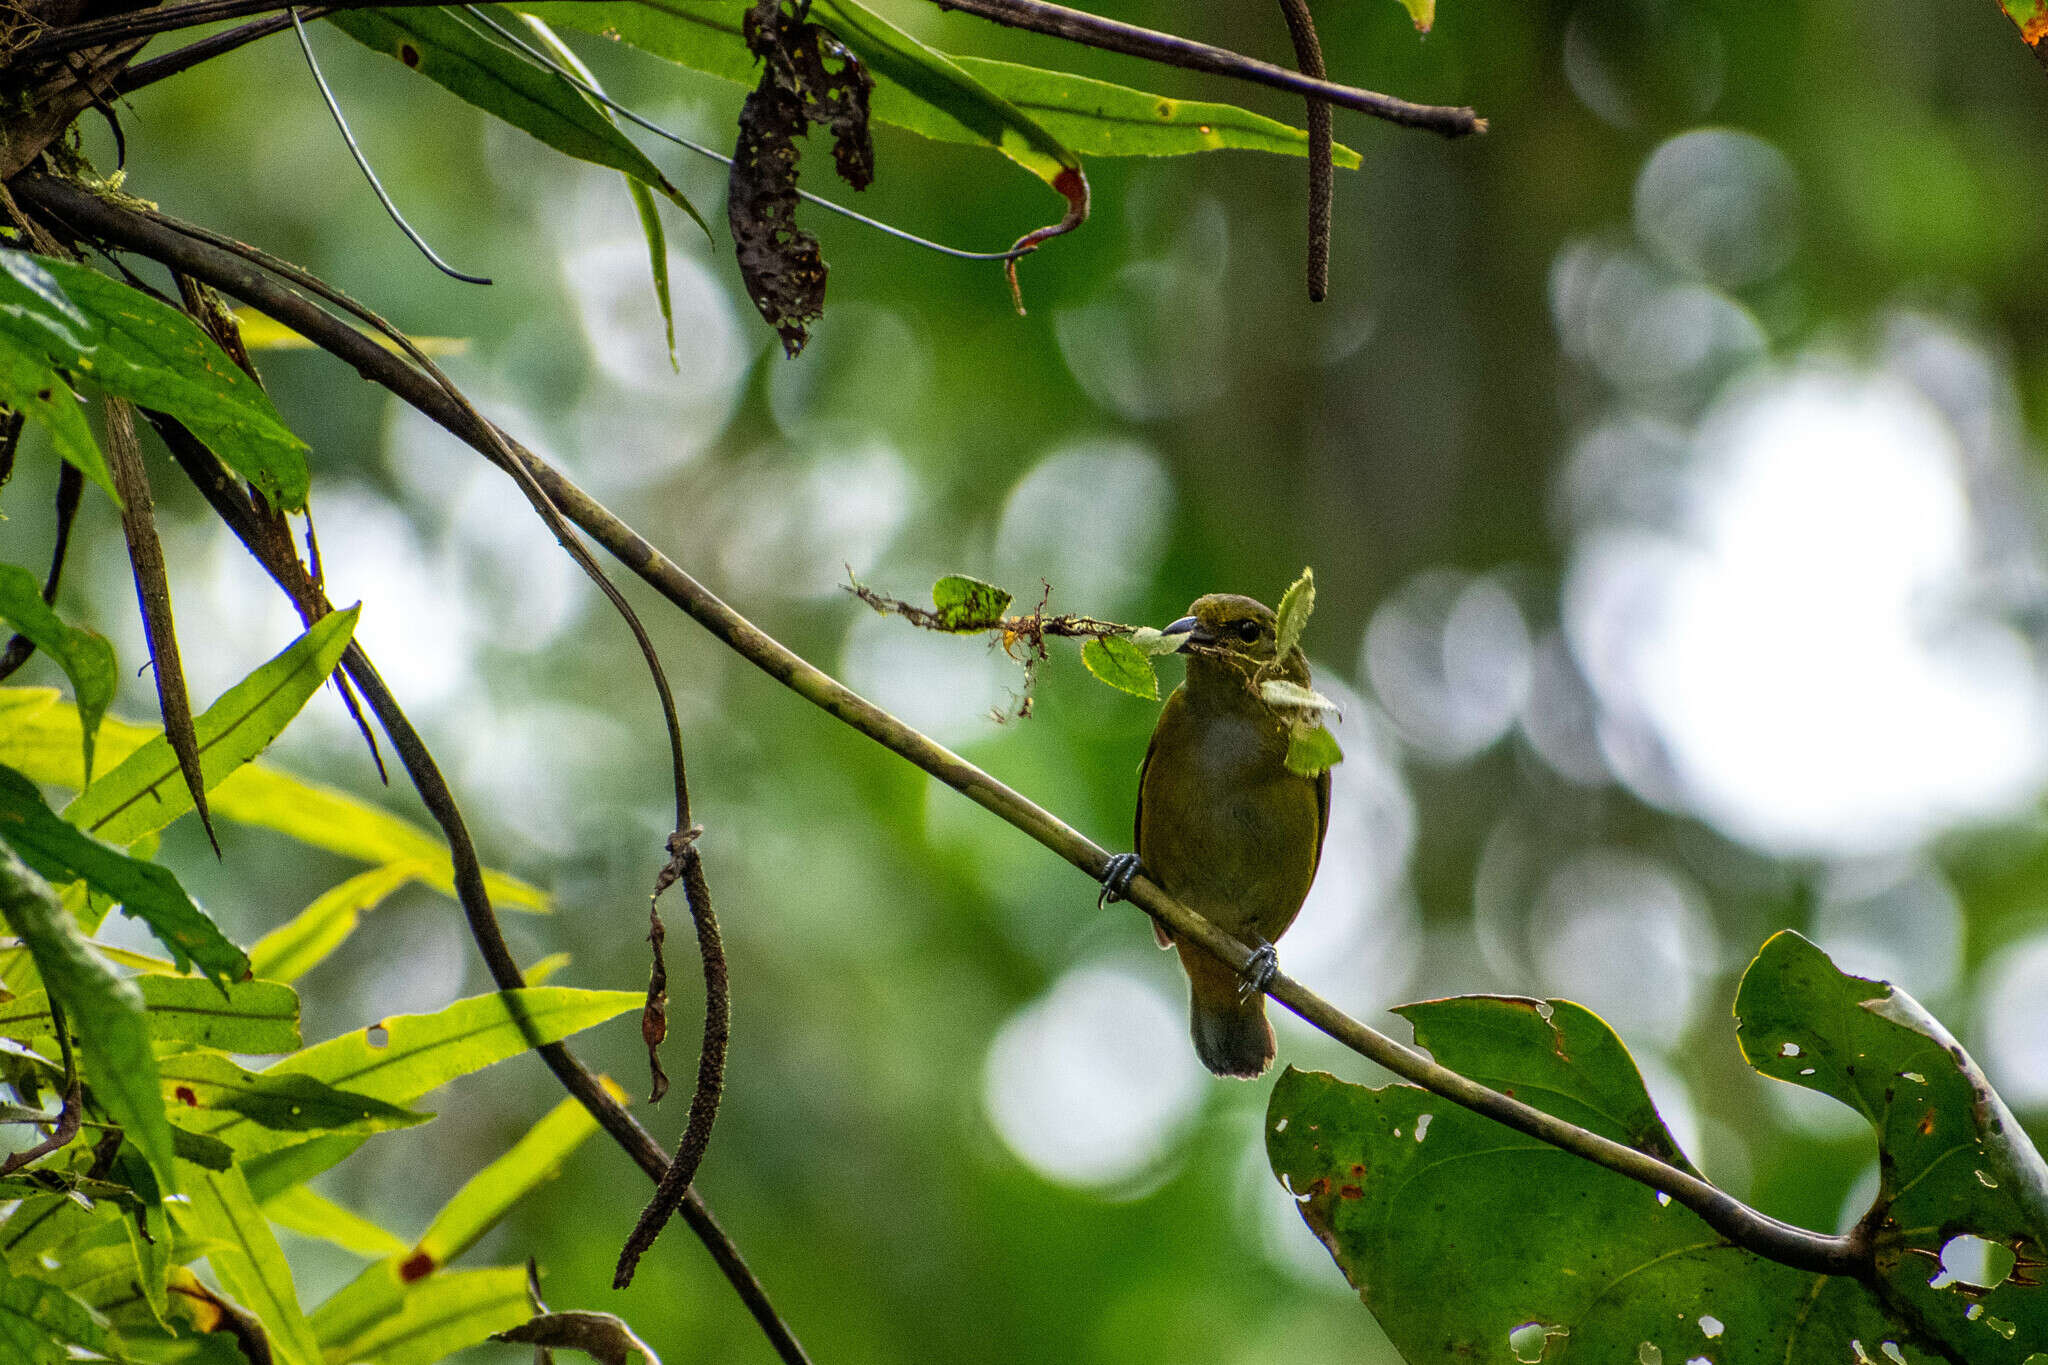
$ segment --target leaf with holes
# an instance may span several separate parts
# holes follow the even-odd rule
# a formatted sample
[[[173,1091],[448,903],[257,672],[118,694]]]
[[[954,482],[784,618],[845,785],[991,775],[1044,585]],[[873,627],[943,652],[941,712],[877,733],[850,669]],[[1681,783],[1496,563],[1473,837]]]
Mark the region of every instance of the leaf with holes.
[[[998,587],[964,575],[948,575],[937,580],[932,587],[936,627],[941,630],[966,633],[997,628],[1012,600],[1011,594]]]
[[[68,625],[43,601],[40,582],[32,572],[11,564],[0,564],[0,622],[12,627],[60,666],[72,683],[81,721],[84,769],[89,779],[93,763],[95,735],[116,687],[116,661],[111,645],[97,633]]]
[[[327,680],[350,641],[360,607],[354,607],[322,617],[288,647],[222,695],[195,721],[202,771],[208,791],[268,746]],[[64,812],[66,819],[106,841],[125,845],[163,828],[194,806],[169,743],[162,735],[143,744],[118,766],[83,791]]]
[[[0,252],[0,355],[12,351],[18,359],[0,364],[0,382],[14,388],[25,355],[60,372],[75,384],[90,383],[104,393],[179,418],[239,476],[257,485],[274,504],[289,511],[304,508],[309,482],[304,443],[291,433],[262,389],[184,314],[134,288],[79,265],[17,251]],[[77,429],[59,418],[60,453],[112,490],[102,461],[83,462],[73,449]],[[60,395],[54,395],[30,412],[45,417]]]
[[[1684,1208],[1637,1184],[1404,1084],[1372,1089],[1289,1068],[1276,1085],[1268,1110],[1267,1147],[1274,1171],[1407,1361],[1466,1360],[1516,1365],[1539,1359],[1781,1361],[1867,1358],[1935,1359],[1938,1351],[1981,1365],[2019,1365],[2048,1343],[2048,1306],[2029,1272],[1988,1291],[1932,1287],[1949,1242],[1964,1232],[2020,1251],[2013,1264],[2032,1272],[2043,1260],[2042,1163],[1958,1047],[1901,992],[1842,974],[1805,940],[1783,933],[1769,942],[1747,972],[1737,1004],[1745,1053],[1757,1067],[1852,1101],[1879,1129],[1887,1217],[1877,1237],[1881,1288],[1791,1269],[1730,1246]],[[1401,1007],[1421,1045],[1445,1065],[1567,1120],[1689,1170],[1621,1041],[1593,1014],[1568,1002],[1468,996]]]

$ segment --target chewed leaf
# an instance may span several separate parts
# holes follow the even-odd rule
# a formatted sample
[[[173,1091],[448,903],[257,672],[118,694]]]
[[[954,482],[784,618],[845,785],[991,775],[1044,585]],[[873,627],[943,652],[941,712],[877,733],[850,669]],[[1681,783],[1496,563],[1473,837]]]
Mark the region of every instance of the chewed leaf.
[[[1096,678],[1112,687],[1143,699],[1156,700],[1159,694],[1156,672],[1148,656],[1133,642],[1121,636],[1108,636],[1087,641],[1082,650],[1082,662]]]
[[[1343,760],[1343,754],[1336,740],[1324,726],[1316,725],[1296,729],[1290,738],[1288,750],[1284,762],[1289,770],[1303,777],[1316,777]]]
[[[932,593],[939,629],[956,632],[973,632],[997,628],[1012,599],[1011,594],[990,584],[962,575],[948,575],[934,582]]]
[[[1303,573],[1286,591],[1281,599],[1277,613],[1276,632],[1277,657],[1284,659],[1298,644],[1315,604],[1315,589],[1312,569],[1305,567]]]
[[[1260,684],[1261,697],[1271,706],[1310,712],[1328,711],[1334,713],[1339,709],[1334,702],[1311,688],[1280,679],[1270,679]]]

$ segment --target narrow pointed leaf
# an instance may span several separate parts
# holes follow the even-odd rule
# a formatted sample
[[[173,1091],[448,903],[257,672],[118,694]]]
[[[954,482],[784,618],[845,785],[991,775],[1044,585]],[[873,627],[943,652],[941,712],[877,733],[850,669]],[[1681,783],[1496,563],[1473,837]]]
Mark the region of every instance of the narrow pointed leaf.
[[[196,722],[199,755],[207,786],[214,786],[263,750],[325,682],[349,642],[360,608],[353,607],[321,618],[294,643],[221,696]],[[81,794],[64,812],[66,818],[109,842],[126,843],[161,829],[192,807],[188,795],[177,785],[177,763],[162,737],[147,742]]]
[[[1312,569],[1304,568],[1303,573],[1283,594],[1276,615],[1276,655],[1283,660],[1298,644],[1315,604],[1315,587]]]
[[[11,853],[0,847],[0,912],[10,931],[27,945],[47,992],[61,1004],[80,1045],[83,1073],[95,1096],[145,1158],[164,1192],[176,1189],[172,1136],[157,1083],[157,1063],[150,1046],[139,989],[119,978],[93,954],[71,916],[64,912],[52,888]]]
[[[404,1255],[408,1245],[397,1235],[301,1184],[296,1184],[261,1202],[264,1214],[274,1223],[306,1237],[323,1240],[360,1257],[381,1258]]]
[[[201,1135],[227,1141],[239,1156],[248,1157],[331,1134],[359,1137],[425,1122],[429,1116],[395,1103],[307,1076],[248,1070],[216,1052],[188,1052],[165,1057],[159,1063],[163,1098],[182,1126]]]
[[[151,1039],[159,1043],[188,1043],[244,1054],[286,1053],[300,1047],[297,994],[290,987],[274,981],[237,981],[221,986],[197,978],[173,976],[143,976],[132,979],[146,1006],[146,1022]],[[23,1040],[50,1036],[53,1031],[47,994],[37,990],[0,1004],[0,1035]]]
[[[402,9],[340,11],[327,15],[327,21],[364,45],[399,60],[462,99],[569,156],[623,172],[664,195],[695,217],[698,212],[650,159],[602,111],[560,75],[544,71],[465,24],[447,9]]]
[[[94,738],[116,686],[116,663],[112,646],[95,632],[65,624],[43,600],[40,582],[31,571],[11,564],[0,564],[0,621],[22,635],[59,665],[71,681],[81,721],[84,766],[88,777],[92,769]]]
[[[264,1323],[278,1365],[323,1365],[323,1356],[300,1307],[289,1265],[239,1170],[210,1171],[187,1163],[181,1169],[186,1200],[173,1206],[175,1220],[183,1234],[221,1242],[207,1257],[223,1291]]]
[[[180,971],[195,961],[216,983],[240,979],[248,970],[248,959],[190,899],[168,868],[129,856],[86,835],[50,810],[26,775],[0,765],[0,837],[43,877],[57,883],[79,880],[119,902],[125,914],[143,920],[172,955]]]
[[[227,819],[278,831],[303,843],[375,865],[419,860],[429,868],[423,879],[445,892],[453,889],[452,865],[442,839],[422,827],[333,787],[300,779],[256,761],[231,774],[209,793],[213,809]],[[78,790],[83,784],[78,751],[79,722],[75,708],[51,688],[0,688],[0,762],[17,768],[37,782]],[[505,873],[486,868],[485,886],[495,906],[523,911],[546,912],[550,905],[544,892]],[[123,761],[161,732],[111,717],[101,728],[99,747],[110,763]]]
[[[0,1355],[21,1365],[46,1365],[69,1358],[68,1346],[75,1345],[102,1355],[112,1354],[112,1342],[103,1322],[89,1307],[59,1287],[37,1280],[15,1275],[0,1264]]]
[[[456,1351],[485,1343],[495,1333],[513,1327],[530,1317],[524,1268],[500,1268],[450,1271],[418,1281],[403,1298],[397,1311],[369,1326],[362,1334],[328,1344],[329,1358],[364,1365],[431,1365]]]
[[[357,874],[318,897],[295,918],[266,935],[250,949],[250,968],[257,977],[290,983],[323,960],[353,932],[362,914],[374,909],[392,894],[425,875],[431,866],[419,860],[405,860]]]
[[[291,433],[264,392],[190,318],[144,293],[83,266],[17,251],[0,252],[0,338],[0,355],[30,356],[108,395],[178,417],[237,474],[258,486],[275,505],[290,511],[304,507],[309,482],[304,443]],[[105,486],[112,487],[99,461],[83,462],[60,441],[60,453]],[[18,362],[0,362],[0,384],[22,372]],[[54,394],[30,415],[44,416],[60,395]],[[76,440],[75,426],[64,441]]]

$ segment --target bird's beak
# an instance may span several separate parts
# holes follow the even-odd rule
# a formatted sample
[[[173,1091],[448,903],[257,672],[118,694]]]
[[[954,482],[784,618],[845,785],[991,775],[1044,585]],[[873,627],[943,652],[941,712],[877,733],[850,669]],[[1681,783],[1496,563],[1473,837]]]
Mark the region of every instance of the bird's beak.
[[[1182,637],[1175,648],[1176,652],[1183,652],[1190,644],[1203,645],[1213,643],[1215,637],[1203,629],[1195,617],[1187,616],[1177,620],[1162,629],[1161,634],[1168,637]]]

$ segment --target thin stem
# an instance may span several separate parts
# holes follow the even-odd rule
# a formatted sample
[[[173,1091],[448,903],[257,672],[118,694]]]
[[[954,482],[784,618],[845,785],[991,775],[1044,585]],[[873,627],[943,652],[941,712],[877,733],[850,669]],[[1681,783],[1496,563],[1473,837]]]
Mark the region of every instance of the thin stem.
[[[611,97],[491,18],[476,5],[463,5],[463,12],[489,29],[532,65],[557,75],[594,101],[639,127],[689,151],[730,168],[734,158],[655,123]],[[801,188],[796,191],[801,199],[894,238],[952,258],[971,261],[1010,261],[1031,252],[1030,247],[993,252],[975,252],[940,243],[871,217]]]
[[[467,274],[448,265],[407,221],[383,186],[355,138],[335,96],[324,78],[297,10],[293,8],[287,11],[307,64],[333,119],[349,150],[389,217],[424,256],[441,272],[459,281],[489,286],[493,281],[486,277]]]
[[[67,461],[61,464],[55,499],[55,538],[50,565],[42,592],[45,605],[54,605],[67,555],[71,531],[82,495],[83,477],[78,468]],[[18,670],[35,653],[35,645],[24,636],[16,634],[9,642],[4,652],[0,652],[0,682]],[[18,421],[14,430],[19,431]]]
[[[737,653],[802,697],[975,801],[1099,882],[1107,869],[1109,854],[1049,812],[844,686],[754,626],[544,460],[507,441],[564,513],[618,560]],[[1301,1018],[1360,1055],[1441,1097],[1672,1197],[1735,1245],[1796,1269],[1868,1280],[1876,1273],[1870,1236],[1862,1227],[1842,1237],[1815,1233],[1769,1217],[1687,1171],[1584,1129],[1469,1079],[1350,1017],[1285,974],[1275,974],[1265,991]],[[254,270],[250,265],[64,182],[35,175],[21,180],[16,194],[109,240],[210,282],[299,332],[421,411],[495,462],[498,446],[430,381],[369,338]],[[1233,968],[1242,968],[1251,955],[1247,948],[1141,875],[1132,882],[1127,899]]]
[[[119,94],[128,94],[264,37],[293,26],[295,16],[316,20],[331,11],[325,5],[298,6],[294,12],[271,14],[234,28],[216,33],[149,60],[133,64],[116,77],[112,89]]]
[[[1332,120],[1329,105],[1312,97],[1306,101],[1307,158],[1309,165],[1306,282],[1310,301],[1321,302],[1327,297],[1334,181]],[[1306,75],[1322,79],[1328,73],[1307,0],[1279,0],[1300,70]]]
[[[1454,137],[1485,131],[1486,124],[1469,108],[1415,104],[1392,96],[1322,80],[1217,47],[1038,0],[934,0],[943,9],[958,10],[1000,23],[1159,63],[1272,87],[1302,97],[1311,97],[1403,125]],[[20,49],[24,57],[64,51],[288,8],[277,0],[188,0],[46,31]],[[332,0],[327,10],[440,5],[443,0]]]

